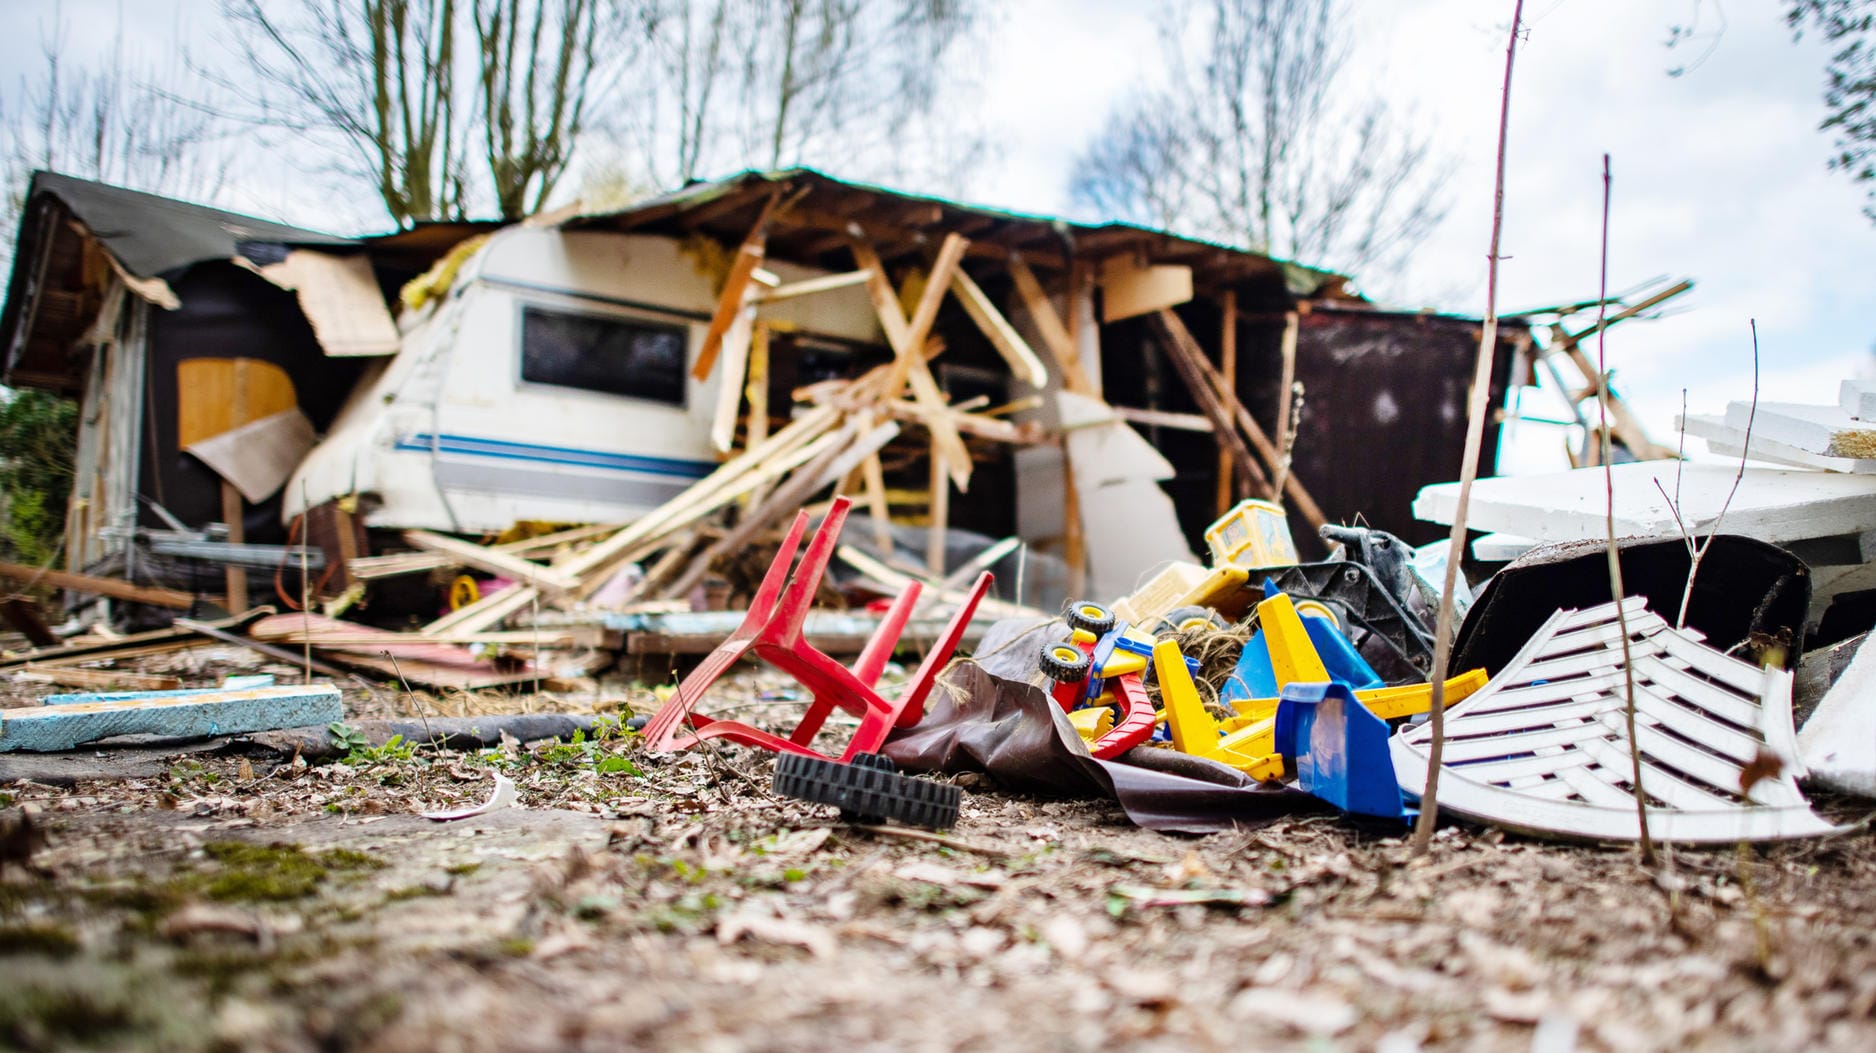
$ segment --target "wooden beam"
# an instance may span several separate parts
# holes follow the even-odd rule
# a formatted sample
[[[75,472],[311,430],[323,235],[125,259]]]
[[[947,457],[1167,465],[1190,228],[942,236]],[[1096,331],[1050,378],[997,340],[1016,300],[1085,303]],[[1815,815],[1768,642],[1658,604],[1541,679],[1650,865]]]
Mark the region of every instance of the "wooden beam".
[[[37,568],[0,560],[0,578],[32,585],[39,585],[156,606],[187,610],[194,605],[196,597],[186,592],[158,587],[140,586],[120,580],[76,573]]]
[[[752,304],[740,310],[723,341],[723,367],[710,435],[713,448],[719,453],[728,454],[734,445],[736,425],[743,396],[743,391],[757,309]]]
[[[405,541],[420,549],[442,553],[465,565],[536,587],[556,592],[567,592],[578,588],[581,583],[577,576],[526,559],[473,543],[420,530],[411,530],[404,533]]]
[[[1150,317],[1156,321],[1167,355],[1211,424],[1222,449],[1226,451],[1236,469],[1249,478],[1258,496],[1268,498],[1272,493],[1268,479],[1234,424],[1232,412],[1206,374],[1210,364],[1177,317],[1167,308]],[[1172,324],[1165,321],[1167,315],[1172,315]]]
[[[1282,456],[1260,426],[1232,393],[1222,392],[1220,379],[1194,338],[1174,312],[1167,307],[1154,315],[1162,332],[1168,339],[1168,347],[1178,349],[1172,356],[1177,367],[1183,361],[1192,373],[1186,382],[1211,389],[1215,401],[1221,401],[1273,471],[1277,471]],[[1284,492],[1311,527],[1318,530],[1329,521],[1293,471],[1284,475]],[[1269,494],[1269,483],[1260,469],[1253,476]]]
[[[894,347],[896,358],[888,377],[886,390],[889,394],[896,393],[905,380],[913,361],[923,349],[945,295],[951,285],[968,242],[956,234],[947,234],[927,276],[925,287],[906,327],[904,347]]]
[[[173,689],[181,686],[180,677],[143,673],[125,670],[112,670],[33,664],[29,663],[20,669],[16,675],[23,680],[96,690],[126,690],[153,691]]]
[[[1020,257],[1012,256],[1008,265],[1015,286],[1046,349],[1053,359],[1067,390],[1080,394],[1092,394],[1088,380],[1082,368],[1074,338],[1031,268]]]
[[[1195,432],[1215,432],[1215,426],[1209,418],[1201,414],[1190,414],[1146,409],[1126,406],[1112,405],[1111,409],[1120,417],[1128,422],[1150,427],[1162,427]],[[1220,468],[1228,476],[1233,467],[1228,459]]]
[[[1016,377],[1037,388],[1046,387],[1049,373],[1032,350],[983,291],[962,269],[957,269],[952,280],[953,288],[966,311],[1009,366]]]

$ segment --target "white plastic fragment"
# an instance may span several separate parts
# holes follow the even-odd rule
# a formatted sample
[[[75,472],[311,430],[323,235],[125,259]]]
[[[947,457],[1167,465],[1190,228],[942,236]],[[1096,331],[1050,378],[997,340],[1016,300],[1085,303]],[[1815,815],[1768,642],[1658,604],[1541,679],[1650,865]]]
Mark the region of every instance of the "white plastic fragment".
[[[441,822],[460,820],[477,816],[514,805],[518,799],[518,791],[514,782],[499,772],[494,772],[495,786],[489,798],[483,804],[466,809],[422,813],[424,818]]]
[[[1798,736],[1800,755],[1813,783],[1826,789],[1876,798],[1876,647],[1871,638],[1862,642],[1853,659],[1824,696]]]

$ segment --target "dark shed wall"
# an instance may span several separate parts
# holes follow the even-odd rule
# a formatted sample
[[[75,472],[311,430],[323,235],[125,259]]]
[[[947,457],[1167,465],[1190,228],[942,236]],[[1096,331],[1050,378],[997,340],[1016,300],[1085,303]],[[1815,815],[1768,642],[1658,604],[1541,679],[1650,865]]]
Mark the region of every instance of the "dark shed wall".
[[[1410,506],[1420,487],[1458,477],[1466,425],[1466,398],[1479,336],[1478,321],[1423,315],[1321,310],[1300,316],[1295,377],[1305,386],[1305,405],[1292,468],[1331,521],[1379,527],[1418,545],[1445,535],[1444,528],[1414,520]],[[1102,359],[1106,397],[1115,404],[1187,413],[1200,411],[1143,319],[1129,319],[1102,327]],[[1195,552],[1204,553],[1202,532],[1216,518],[1217,443],[1209,433],[1136,426],[1175,467],[1177,477],[1164,483]],[[1238,328],[1238,396],[1257,421],[1276,442],[1283,314],[1267,310],[1244,312]],[[1220,311],[1201,299],[1178,311],[1215,365],[1220,355]],[[1520,329],[1502,330],[1492,380],[1493,407],[1501,406]],[[1290,524],[1304,559],[1318,558],[1323,551],[1307,524],[1293,513]],[[1488,421],[1480,462],[1487,475],[1496,459],[1499,423]]]
[[[1446,528],[1414,520],[1410,507],[1421,486],[1459,478],[1467,420],[1467,400],[1480,334],[1479,321],[1436,316],[1325,310],[1300,316],[1295,377],[1304,384],[1306,401],[1293,460],[1294,470],[1331,520],[1351,524],[1361,521],[1419,545],[1447,535]],[[1252,369],[1241,385],[1260,422],[1269,424],[1277,402],[1279,381],[1277,369]],[[1502,406],[1520,329],[1501,329],[1491,380],[1491,407]],[[1480,462],[1482,475],[1492,474],[1501,426],[1494,412],[1486,424]],[[1308,529],[1292,515],[1293,531]]]
[[[246,357],[280,365],[292,379],[299,405],[321,433],[331,422],[369,359],[328,358],[319,346],[293,294],[234,264],[214,262],[198,265],[168,278],[182,305],[177,311],[152,311],[140,491],[191,526],[220,521],[220,478],[193,456],[178,450],[177,365],[187,359]],[[260,506],[249,508],[245,527],[247,541],[261,543],[281,540],[278,493]],[[140,521],[143,526],[162,528],[162,522],[145,506]]]

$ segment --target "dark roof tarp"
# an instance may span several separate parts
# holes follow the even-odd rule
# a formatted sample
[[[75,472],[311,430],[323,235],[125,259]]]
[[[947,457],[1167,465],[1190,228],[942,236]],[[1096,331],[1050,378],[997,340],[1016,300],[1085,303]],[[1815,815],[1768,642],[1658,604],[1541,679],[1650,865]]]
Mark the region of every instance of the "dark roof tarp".
[[[142,278],[157,277],[205,260],[225,260],[237,256],[241,243],[262,242],[307,245],[353,245],[354,240],[42,170],[34,174],[28,196],[28,212],[39,195],[53,195],[72,213],[130,274]]]

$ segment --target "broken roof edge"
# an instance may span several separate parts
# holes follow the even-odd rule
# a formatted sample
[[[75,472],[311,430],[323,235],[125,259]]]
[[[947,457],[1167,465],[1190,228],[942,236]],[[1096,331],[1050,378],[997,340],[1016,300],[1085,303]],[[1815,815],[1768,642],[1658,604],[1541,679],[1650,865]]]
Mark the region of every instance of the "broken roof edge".
[[[1026,212],[912,192],[862,181],[843,179],[813,167],[803,166],[781,169],[748,169],[713,180],[699,181],[637,202],[625,207],[576,214],[559,225],[577,229],[665,210],[671,215],[697,208],[754,185],[782,186],[802,180],[816,181],[841,189],[885,196],[913,205],[932,205],[994,220],[1047,227],[1067,236],[1086,237],[1101,233],[1116,232],[1158,238],[1242,257],[1267,261],[1279,270],[1290,295],[1300,298],[1323,296],[1362,301],[1351,276],[1196,236],[1119,221],[1092,224],[1059,217]]]

